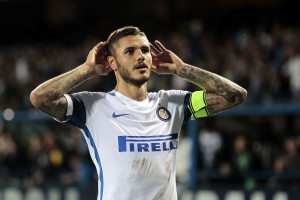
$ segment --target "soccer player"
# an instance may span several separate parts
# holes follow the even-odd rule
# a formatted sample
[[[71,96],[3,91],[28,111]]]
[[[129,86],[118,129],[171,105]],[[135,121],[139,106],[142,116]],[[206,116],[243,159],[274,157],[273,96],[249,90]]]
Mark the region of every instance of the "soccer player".
[[[71,123],[79,128],[86,139],[91,157],[96,167],[98,175],[98,200],[173,200],[177,199],[175,172],[176,154],[180,129],[184,121],[191,118],[198,118],[212,115],[238,105],[245,99],[247,94],[246,90],[229,80],[218,75],[185,63],[171,51],[167,49],[157,40],[153,46],[149,41],[144,33],[136,27],[128,26],[112,32],[107,41],[98,43],[89,53],[85,63],[72,70],[51,79],[42,84],[32,91],[29,99],[36,108],[60,121]],[[193,92],[177,90],[163,90],[156,92],[147,93],[147,82],[150,78],[152,71],[161,74],[170,74],[178,76],[200,87],[198,91]],[[117,82],[115,89],[107,93],[103,92],[82,92],[71,94],[66,93],[82,82],[99,75],[107,75],[110,71],[114,71]]]

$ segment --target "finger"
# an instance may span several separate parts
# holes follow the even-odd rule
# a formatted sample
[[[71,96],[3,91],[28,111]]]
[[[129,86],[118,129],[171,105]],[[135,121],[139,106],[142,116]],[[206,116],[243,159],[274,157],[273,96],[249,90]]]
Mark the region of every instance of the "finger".
[[[155,39],[155,43],[161,51],[165,51],[164,52],[168,50],[168,49],[165,48],[160,41],[156,40]]]
[[[99,54],[103,55],[101,54],[107,54],[107,51],[108,47],[107,42],[99,42],[95,47],[93,50],[98,54]]]
[[[157,67],[157,66],[152,64],[151,66],[151,70],[158,68]]]
[[[99,46],[98,51],[104,52],[102,53],[107,52],[108,47],[107,43],[103,43]]]
[[[98,46],[96,50],[97,54],[104,56],[103,57],[108,55],[108,46],[106,42],[101,43],[99,46]]]
[[[96,46],[95,45],[93,49],[96,50],[100,48],[103,44],[105,42],[100,41],[102,42],[99,42]]]
[[[153,59],[157,59],[157,56],[159,56],[155,53],[151,51],[152,60]]]
[[[157,74],[158,71],[156,66],[154,65],[151,66],[151,71],[156,72]]]
[[[169,67],[173,65],[169,63],[168,63],[159,63],[159,66],[164,67]]]
[[[159,54],[159,50],[158,49],[157,50],[155,46],[150,43],[150,47],[153,53],[158,54]]]
[[[105,42],[101,42],[96,45],[96,50],[102,49],[107,47],[107,43]]]

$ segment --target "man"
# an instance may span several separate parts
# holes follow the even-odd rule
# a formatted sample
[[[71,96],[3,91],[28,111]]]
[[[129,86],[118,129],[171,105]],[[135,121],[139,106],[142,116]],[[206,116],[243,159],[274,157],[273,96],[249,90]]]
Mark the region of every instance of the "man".
[[[185,119],[205,117],[225,110],[241,103],[245,98],[247,94],[246,90],[232,82],[220,76],[185,63],[172,52],[164,47],[159,41],[155,41],[157,48],[150,44],[145,34],[136,27],[129,26],[116,30],[111,34],[106,42],[100,42],[89,53],[85,63],[70,71],[51,79],[37,87],[30,95],[30,100],[36,108],[60,121],[66,121],[78,127],[84,135],[89,148],[91,157],[96,167],[99,177],[99,188],[98,199],[113,200],[136,200],[177,199],[175,176],[175,163],[179,131]],[[174,74],[199,86],[203,90],[191,93],[187,91],[172,90],[153,93],[147,93],[147,83],[152,71],[161,74]],[[114,90],[108,93],[100,92],[83,92],[72,94],[65,94],[79,84],[97,75],[107,75],[112,69],[115,73],[117,84]]]

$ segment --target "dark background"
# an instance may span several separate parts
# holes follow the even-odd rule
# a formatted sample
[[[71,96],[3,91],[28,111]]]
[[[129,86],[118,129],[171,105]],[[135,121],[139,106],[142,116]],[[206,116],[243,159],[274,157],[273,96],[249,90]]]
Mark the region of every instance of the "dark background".
[[[97,178],[87,150],[78,130],[70,126],[59,124],[52,119],[36,111],[29,101],[30,92],[41,83],[55,76],[72,69],[84,62],[88,51],[98,42],[106,39],[113,30],[128,25],[138,26],[146,33],[151,43],[157,38],[187,62],[228,77],[248,90],[248,98],[244,103],[236,108],[213,117],[200,120],[195,124],[183,126],[182,148],[192,148],[191,153],[183,156],[191,166],[182,178],[179,174],[179,194],[186,189],[206,188],[210,189],[239,188],[243,190],[256,189],[284,190],[300,188],[300,105],[300,90],[293,96],[289,83],[290,77],[285,74],[284,64],[300,54],[300,10],[296,0],[154,0],[150,1],[136,0],[121,1],[113,0],[101,0],[97,1],[85,0],[0,0],[0,161],[0,189],[10,185],[28,189],[33,186],[42,187],[51,185],[58,186],[75,186],[95,196]],[[222,146],[216,153],[216,159],[214,165],[207,169],[204,162],[204,153],[201,149],[199,136],[206,131],[210,133],[216,132],[221,138]],[[79,90],[109,91],[116,85],[112,72],[109,76],[91,80]],[[173,76],[158,76],[154,75],[149,88],[154,90],[175,88],[179,80],[172,80]],[[234,147],[239,135],[246,140],[245,151],[239,154]],[[53,152],[63,156],[62,162],[51,157]],[[245,168],[239,168],[244,164],[245,154],[250,164]],[[184,139],[192,140],[191,146],[184,146]],[[194,86],[190,84],[183,89],[194,90]],[[36,158],[46,159],[45,163]],[[294,56],[290,55],[294,49]]]
[[[8,45],[14,43],[18,43],[42,41],[63,41],[73,43],[89,35],[96,35],[100,37],[105,37],[113,30],[125,25],[133,25],[140,26],[150,35],[163,32],[172,29],[179,29],[183,31],[185,27],[178,27],[181,22],[196,18],[200,18],[205,22],[207,30],[217,32],[221,35],[225,34],[229,31],[242,27],[254,27],[258,25],[270,26],[271,22],[276,21],[286,26],[292,25],[298,23],[298,8],[293,0],[246,0],[242,1],[228,0],[212,0],[208,1],[190,0],[160,0],[146,1],[130,0],[126,1],[106,0],[94,1],[88,0],[84,1],[58,0],[7,0],[5,1],[0,1],[0,18],[1,34],[0,43]]]

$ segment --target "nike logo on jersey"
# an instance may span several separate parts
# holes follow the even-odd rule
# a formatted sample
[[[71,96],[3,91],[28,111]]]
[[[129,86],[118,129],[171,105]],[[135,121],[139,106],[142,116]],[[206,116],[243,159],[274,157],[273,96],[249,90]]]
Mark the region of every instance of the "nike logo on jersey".
[[[123,116],[130,115],[128,114],[116,114],[115,111],[112,115],[113,118],[117,118]]]

